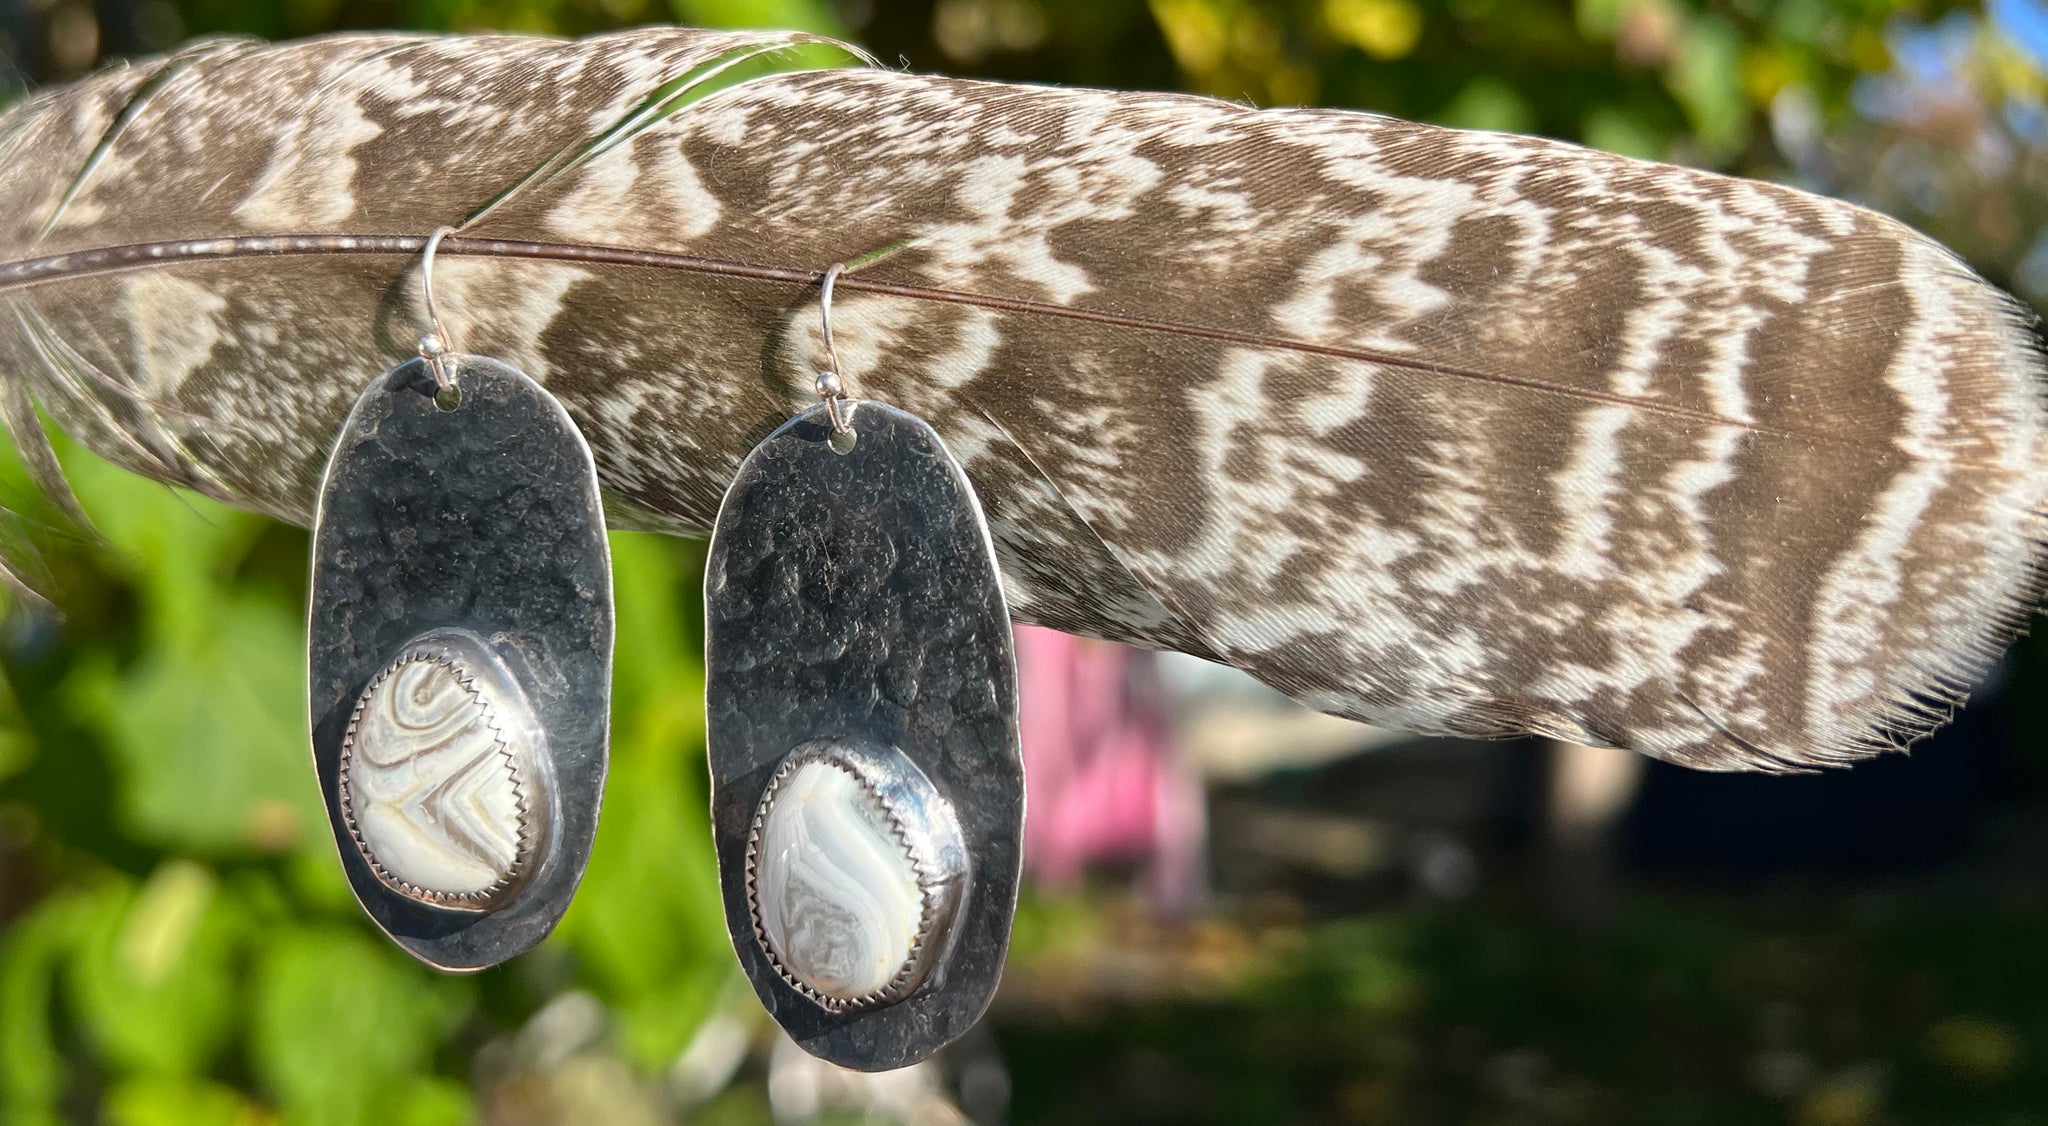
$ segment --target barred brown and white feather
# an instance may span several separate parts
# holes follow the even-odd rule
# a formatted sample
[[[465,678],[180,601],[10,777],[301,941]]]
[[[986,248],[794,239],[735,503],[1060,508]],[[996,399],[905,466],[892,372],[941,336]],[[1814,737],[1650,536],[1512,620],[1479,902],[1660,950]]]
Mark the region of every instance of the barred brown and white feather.
[[[803,402],[820,359],[814,279],[827,264],[905,245],[840,283],[835,322],[850,390],[927,416],[963,460],[987,506],[1015,612],[1036,623],[1224,659],[1314,706],[1376,723],[1481,736],[1534,731],[1708,767],[1780,769],[1844,761],[1906,742],[1938,721],[2031,616],[2039,600],[2048,460],[2039,348],[2028,315],[1939,246],[1881,215],[1797,191],[1515,136],[1461,132],[1339,110],[1259,110],[1193,97],[1008,86],[864,69],[813,69],[817,42],[786,36],[650,30],[569,42],[507,37],[350,36],[279,45],[209,43],[43,94],[0,119],[0,357],[58,422],[130,468],[303,524],[329,443],[359,387],[408,351],[419,322],[414,256],[428,230],[457,223],[436,275],[442,306],[465,348],[515,362],[559,395],[590,439],[607,492],[630,525],[701,534],[743,453]],[[729,86],[722,79],[807,44],[814,54]]]

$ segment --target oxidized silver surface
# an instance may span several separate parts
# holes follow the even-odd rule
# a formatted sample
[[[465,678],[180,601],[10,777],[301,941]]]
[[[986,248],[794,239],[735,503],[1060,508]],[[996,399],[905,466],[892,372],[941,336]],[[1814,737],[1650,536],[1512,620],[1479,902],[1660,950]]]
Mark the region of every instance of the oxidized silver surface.
[[[805,1050],[842,1066],[877,1071],[915,1063],[971,1028],[985,1011],[1000,977],[1014,911],[1021,854],[1024,795],[1012,637],[986,525],[967,479],[933,431],[921,419],[883,404],[849,399],[839,405],[857,439],[845,453],[835,452],[826,407],[811,407],[769,436],[744,461],[720,508],[706,569],[708,733],[714,827],[728,927],[736,953],[764,1006]],[[957,822],[962,866],[972,857],[971,878],[962,878],[949,942],[934,925],[881,996],[834,1005],[776,961],[759,927],[748,860],[766,799],[790,762],[827,746],[849,762],[867,753],[861,774],[902,822],[935,826],[937,802],[950,807]],[[925,789],[881,748],[892,748],[929,783]]]
[[[510,366],[476,356],[454,355],[460,405],[444,411],[435,404],[436,385],[423,360],[409,360],[369,383],[334,443],[316,513],[308,627],[309,695],[314,760],[343,870],[360,904],[384,932],[419,960],[446,970],[480,970],[530,949],[547,936],[566,909],[587,864],[606,772],[613,623],[609,553],[591,453],[559,402]],[[505,800],[524,809],[506,861],[505,840],[469,842],[506,869],[481,887],[424,887],[393,868],[408,838],[363,832],[365,744],[359,745],[367,697],[410,657],[422,656],[462,675],[506,741],[505,775],[470,793],[499,810],[474,819],[469,829],[503,828]],[[452,825],[423,807],[409,814],[423,863],[451,860],[435,834]],[[498,769],[490,755],[476,755],[465,765]],[[389,793],[402,793],[405,780],[394,775]],[[443,867],[444,883],[464,882]]]

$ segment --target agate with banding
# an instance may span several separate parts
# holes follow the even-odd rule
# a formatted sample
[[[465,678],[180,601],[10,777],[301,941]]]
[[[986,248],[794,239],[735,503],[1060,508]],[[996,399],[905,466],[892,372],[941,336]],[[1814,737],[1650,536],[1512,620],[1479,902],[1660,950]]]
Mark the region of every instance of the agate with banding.
[[[358,699],[342,748],[341,798],[351,836],[380,882],[420,902],[452,910],[488,910],[504,901],[531,875],[546,839],[550,808],[543,734],[515,680],[485,642],[466,631],[447,630],[418,639],[374,677]]]
[[[965,881],[958,856],[957,831],[943,802],[914,788],[930,789],[922,775],[900,776],[907,759],[882,762],[808,753],[785,763],[762,799],[748,847],[749,894],[756,936],[785,980],[809,999],[834,1012],[890,1005],[913,993],[943,953],[943,940]]]

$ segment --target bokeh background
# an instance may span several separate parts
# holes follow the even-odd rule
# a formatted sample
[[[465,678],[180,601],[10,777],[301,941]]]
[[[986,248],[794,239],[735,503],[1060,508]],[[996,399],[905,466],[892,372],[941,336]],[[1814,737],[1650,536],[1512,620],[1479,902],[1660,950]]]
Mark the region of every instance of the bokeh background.
[[[63,620],[10,613],[0,643],[0,1123],[207,1123],[1105,1122],[2022,1124],[2048,1122],[2048,785],[2042,647],[2024,642],[1956,724],[1914,753],[1818,777],[1696,775],[1589,748],[1408,739],[1311,716],[1217,669],[1030,630],[1022,639],[1032,803],[1027,890],[1008,975],[989,1022],[932,1066],[863,1081],[815,1065],[778,1039],[737,974],[718,907],[705,813],[697,544],[643,535],[614,535],[620,619],[612,778],[588,879],[557,935],[536,953],[474,978],[437,977],[380,941],[341,883],[303,745],[305,533],[133,478],[67,448],[69,473],[109,543],[49,542]],[[343,28],[503,29],[568,34],[652,22],[803,28],[848,36],[891,65],[1009,79],[1196,91],[1255,103],[1344,105],[1469,127],[1537,132],[1628,153],[1795,183],[1881,208],[1932,233],[2037,307],[2048,296],[2048,7],[2038,0],[977,0],[8,0],[0,3],[0,99],[207,33],[292,37]],[[0,475],[0,503],[33,516],[38,502],[15,472]]]

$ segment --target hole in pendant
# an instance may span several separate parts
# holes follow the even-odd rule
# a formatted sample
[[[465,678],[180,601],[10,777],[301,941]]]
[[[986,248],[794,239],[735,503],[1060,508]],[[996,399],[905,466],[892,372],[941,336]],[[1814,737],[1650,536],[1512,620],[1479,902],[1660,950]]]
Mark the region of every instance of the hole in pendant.
[[[437,389],[434,398],[435,405],[441,412],[451,412],[457,409],[461,402],[461,392],[459,386],[453,384]]]
[[[858,435],[856,431],[848,430],[843,432],[839,431],[832,432],[828,439],[828,446],[837,454],[844,455],[854,451],[858,441]]]

